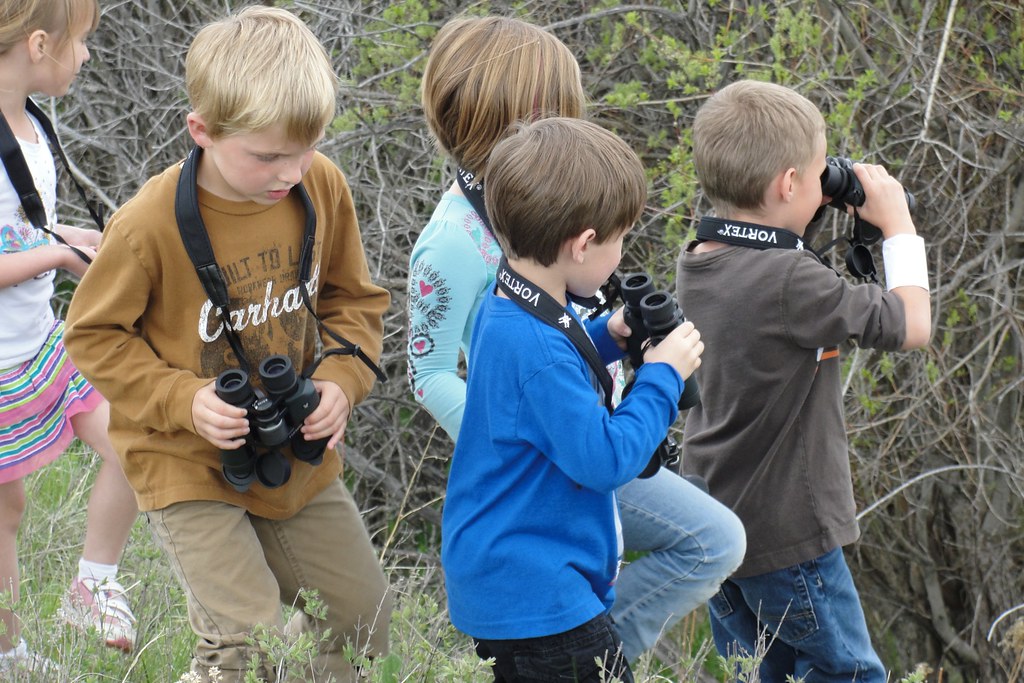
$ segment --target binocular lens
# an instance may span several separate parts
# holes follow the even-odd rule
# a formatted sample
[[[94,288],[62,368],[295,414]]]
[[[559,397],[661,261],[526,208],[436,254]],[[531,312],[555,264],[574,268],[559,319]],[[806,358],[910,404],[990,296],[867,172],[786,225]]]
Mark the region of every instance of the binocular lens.
[[[290,393],[298,380],[290,359],[284,355],[274,355],[268,357],[260,364],[259,373],[264,385],[269,393],[282,395]]]
[[[641,314],[645,323],[652,332],[653,337],[655,331],[662,331],[669,332],[681,322],[675,300],[665,291],[657,291],[645,296],[640,303]]]
[[[644,273],[626,275],[621,282],[621,293],[624,303],[628,306],[634,307],[639,305],[642,299],[647,295],[655,291],[653,280],[650,276]]]
[[[251,448],[244,446],[235,450],[221,450],[221,457],[222,471],[226,480],[239,492],[245,492],[256,478],[254,467],[254,459],[255,455]]]
[[[238,406],[243,406],[251,402],[253,391],[249,381],[249,375],[242,369],[231,369],[223,372],[217,378],[215,385],[215,390],[218,396],[227,403]]]
[[[828,163],[825,168],[821,176],[822,193],[826,196],[836,199],[844,198],[852,188],[848,187],[848,177],[852,176],[852,168],[848,169]]]
[[[277,450],[269,450],[260,454],[255,463],[255,476],[265,488],[276,488],[281,486],[289,480],[291,472],[291,465],[285,456]]]
[[[292,450],[297,459],[314,466],[321,464],[328,439],[323,439],[315,441],[305,441],[299,432],[291,441]]]

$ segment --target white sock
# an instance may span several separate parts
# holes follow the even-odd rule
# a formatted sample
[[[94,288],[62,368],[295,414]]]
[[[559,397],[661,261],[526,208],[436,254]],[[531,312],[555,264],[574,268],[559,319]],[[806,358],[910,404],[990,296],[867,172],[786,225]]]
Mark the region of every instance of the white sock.
[[[0,653],[0,659],[16,658],[27,657],[27,645],[23,638],[21,639],[16,647],[11,649],[10,651]]]
[[[109,565],[88,561],[83,558],[79,560],[79,569],[78,578],[88,585],[91,581],[93,586],[101,584],[107,580],[113,581],[117,574],[118,564]]]

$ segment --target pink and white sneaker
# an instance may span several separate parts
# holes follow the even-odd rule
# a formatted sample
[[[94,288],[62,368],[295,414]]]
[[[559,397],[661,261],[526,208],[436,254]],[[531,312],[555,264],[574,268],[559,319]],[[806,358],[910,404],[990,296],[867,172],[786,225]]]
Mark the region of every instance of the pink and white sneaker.
[[[101,583],[75,578],[60,608],[60,616],[69,624],[83,631],[96,631],[103,637],[107,646],[130,652],[134,646],[135,634],[135,618],[125,598],[125,589],[115,580],[106,580]]]

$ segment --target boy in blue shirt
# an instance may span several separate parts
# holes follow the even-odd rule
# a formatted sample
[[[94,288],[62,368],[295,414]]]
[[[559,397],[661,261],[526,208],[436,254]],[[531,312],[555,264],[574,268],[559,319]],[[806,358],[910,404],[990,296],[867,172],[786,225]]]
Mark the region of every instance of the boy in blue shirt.
[[[646,355],[630,394],[611,413],[605,365],[622,356],[628,329],[619,313],[582,324],[568,304],[571,297],[592,297],[619,264],[623,239],[641,214],[647,195],[644,172],[637,155],[614,134],[580,119],[552,118],[524,125],[494,148],[489,161],[486,208],[503,253],[495,290],[487,295],[476,320],[470,351],[466,411],[453,458],[443,518],[442,555],[452,624],[475,639],[480,657],[494,657],[496,681],[548,680],[561,674],[577,681],[633,680],[608,611],[612,604],[621,546],[613,491],[642,472],[675,418],[684,381],[699,364],[704,345],[690,322],[680,325]]]

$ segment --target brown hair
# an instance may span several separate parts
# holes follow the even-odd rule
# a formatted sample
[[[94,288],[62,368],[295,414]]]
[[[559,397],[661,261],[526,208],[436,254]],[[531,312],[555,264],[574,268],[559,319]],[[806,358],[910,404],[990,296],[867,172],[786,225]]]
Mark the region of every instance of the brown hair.
[[[465,17],[452,20],[443,26],[433,41],[421,85],[422,104],[427,123],[440,148],[460,166],[482,179],[485,174],[488,157],[495,144],[505,136],[510,125],[519,120],[534,120],[548,116],[582,117],[586,105],[577,62],[567,47],[553,35],[536,26],[518,19],[502,17]]]
[[[529,258],[544,266],[554,264],[563,243],[589,228],[596,230],[598,244],[616,237],[638,220],[646,203],[647,185],[642,163],[634,151],[616,135],[591,122],[580,119],[558,117],[516,125],[511,135],[497,144],[490,158],[488,182],[485,198],[487,213],[503,252],[510,258]]]
[[[305,24],[294,15],[280,8],[249,6],[237,14],[205,26],[196,36],[189,49],[185,62],[186,86],[192,109],[204,119],[211,137],[217,138],[242,133],[258,132],[281,123],[289,139],[306,144],[314,143],[334,116],[338,89],[338,80],[325,49]]]
[[[772,179],[790,167],[801,173],[814,158],[820,136],[825,133],[825,122],[817,107],[806,98],[790,88],[770,83],[751,80],[742,80],[730,84],[713,95],[699,109],[692,128],[694,162],[701,187],[721,216],[738,209],[755,209],[761,206],[765,192]]]
[[[91,32],[96,30],[100,17],[100,10],[97,0],[4,0],[0,5],[0,54],[4,54],[11,48],[22,40],[26,40],[33,31],[42,30],[60,37],[57,47],[61,47],[73,38],[71,34],[73,28],[89,19]]]

